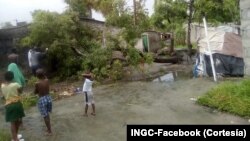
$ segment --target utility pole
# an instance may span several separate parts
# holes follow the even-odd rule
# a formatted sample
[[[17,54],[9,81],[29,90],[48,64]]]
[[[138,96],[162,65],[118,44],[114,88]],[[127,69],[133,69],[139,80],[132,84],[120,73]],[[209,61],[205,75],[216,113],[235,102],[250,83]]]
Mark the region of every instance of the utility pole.
[[[241,35],[241,31],[240,27],[241,23],[240,19],[238,20],[236,20],[237,29],[238,31],[238,35],[242,36]],[[240,0],[237,0],[237,6],[240,10]],[[234,19],[235,19],[235,18],[234,17]]]
[[[188,4],[188,12],[189,10],[188,17],[188,30],[187,39],[187,43],[190,57],[192,53],[191,35],[191,27],[193,12],[193,8],[194,0],[190,0]]]
[[[137,11],[136,8],[137,10],[136,4],[136,0],[133,0],[134,14],[134,27],[136,25],[137,21]]]

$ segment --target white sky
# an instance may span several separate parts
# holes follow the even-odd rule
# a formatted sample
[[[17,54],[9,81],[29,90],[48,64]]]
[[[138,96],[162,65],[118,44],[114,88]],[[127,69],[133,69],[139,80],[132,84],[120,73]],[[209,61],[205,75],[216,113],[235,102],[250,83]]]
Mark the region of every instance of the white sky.
[[[16,22],[16,21],[21,22],[25,21],[27,22],[31,22],[32,20],[31,12],[38,9],[45,10],[53,11],[61,13],[62,12],[66,9],[67,5],[67,4],[64,3],[64,0],[0,0],[0,23],[11,22],[14,26]],[[151,16],[153,9],[153,4],[154,0],[146,0],[146,8],[149,9],[149,13]],[[94,18],[98,20],[104,21],[104,18],[98,13],[93,13],[93,18]],[[133,0],[129,0],[130,5],[132,1]]]

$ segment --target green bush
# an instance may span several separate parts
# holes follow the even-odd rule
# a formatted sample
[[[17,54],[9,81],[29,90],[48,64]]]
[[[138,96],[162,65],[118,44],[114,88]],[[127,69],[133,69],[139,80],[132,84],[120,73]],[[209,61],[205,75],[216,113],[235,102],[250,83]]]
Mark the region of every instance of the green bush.
[[[24,94],[22,97],[21,101],[23,105],[24,109],[27,109],[36,105],[38,100],[38,97],[35,95],[28,94]]]
[[[127,55],[128,59],[128,63],[133,66],[136,67],[143,61],[141,60],[145,60],[144,59],[143,57],[137,49],[132,47],[129,47],[128,50],[127,54],[128,56]]]
[[[31,94],[26,94],[28,93],[24,94],[23,93],[21,101],[23,105],[24,109],[27,109],[31,107],[36,106],[39,98],[38,96],[30,93]],[[58,99],[59,97],[58,93],[52,92],[50,92],[50,95],[53,100]]]
[[[150,64],[152,64],[154,60],[153,54],[151,53],[144,53],[144,57],[143,55],[145,62],[145,63]]]
[[[121,61],[119,60],[115,60],[112,65],[111,68],[110,72],[109,75],[110,73],[110,78],[113,80],[118,80],[122,79],[124,71],[123,73],[123,66]]]
[[[1,129],[0,130],[0,141],[10,141],[11,139],[11,134],[5,130]]]
[[[27,83],[28,86],[34,86],[35,84],[38,80],[38,78],[34,76],[33,76],[31,77],[30,77]]]
[[[185,44],[186,36],[186,32],[184,28],[180,26],[177,26],[174,32],[175,32],[174,37],[174,41],[175,43],[173,44],[178,45],[185,45],[186,43]]]
[[[110,63],[112,58],[111,55],[111,50],[103,48],[99,48],[99,49],[94,50],[92,54],[87,55],[87,56],[82,63],[82,66],[83,70],[93,69],[92,72],[97,80],[101,80],[108,77],[108,70],[110,67]]]
[[[232,113],[241,116],[246,117],[250,117],[250,80],[244,80],[240,82],[239,83],[226,81],[220,84],[215,88],[210,90],[206,94],[199,98],[197,102],[200,104],[214,108],[216,108],[221,111],[224,111]]]

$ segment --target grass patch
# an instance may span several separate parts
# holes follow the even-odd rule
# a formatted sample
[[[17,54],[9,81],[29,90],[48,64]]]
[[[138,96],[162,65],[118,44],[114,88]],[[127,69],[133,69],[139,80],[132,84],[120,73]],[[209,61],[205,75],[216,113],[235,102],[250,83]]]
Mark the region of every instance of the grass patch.
[[[214,108],[215,108],[221,111],[225,111],[231,113],[244,117],[250,117],[250,80],[243,80],[239,82],[233,82],[227,81],[220,84],[216,87],[207,92],[206,94],[199,98],[198,98],[197,102],[202,105],[208,106]]]
[[[28,94],[24,94],[23,96],[22,94],[22,98],[21,101],[23,105],[24,109],[27,109],[36,105],[38,100],[38,97],[35,95]]]
[[[0,130],[0,141],[10,141],[11,140],[11,136],[10,133],[5,130],[1,129]]]

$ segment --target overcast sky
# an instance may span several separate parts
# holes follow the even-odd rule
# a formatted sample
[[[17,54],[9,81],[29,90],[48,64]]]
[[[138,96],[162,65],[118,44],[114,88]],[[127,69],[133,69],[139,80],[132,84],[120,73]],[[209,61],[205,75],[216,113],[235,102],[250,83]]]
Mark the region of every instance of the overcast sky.
[[[67,6],[64,2],[64,0],[0,0],[0,24],[7,22],[10,22],[15,25],[16,21],[20,22],[27,21],[25,22],[30,22],[32,21],[31,12],[37,9],[47,10],[51,11],[55,11],[60,13],[64,11],[65,10]],[[153,8],[153,1],[155,0],[146,0],[146,8],[149,9],[149,13],[152,14]],[[98,20],[104,20],[102,16],[99,14],[94,12],[93,17],[94,18]],[[129,3],[132,4],[132,0],[129,0]]]

